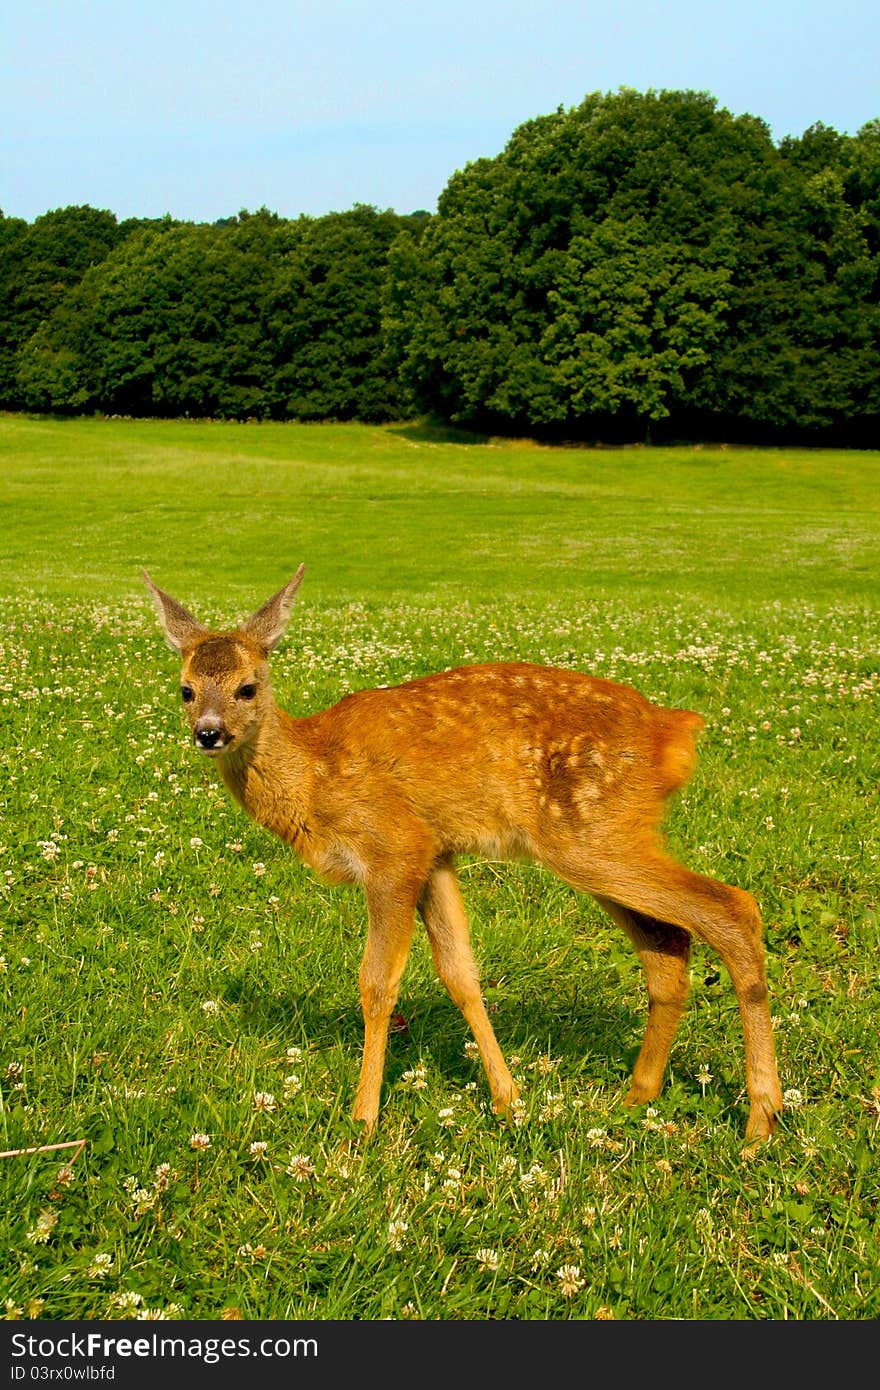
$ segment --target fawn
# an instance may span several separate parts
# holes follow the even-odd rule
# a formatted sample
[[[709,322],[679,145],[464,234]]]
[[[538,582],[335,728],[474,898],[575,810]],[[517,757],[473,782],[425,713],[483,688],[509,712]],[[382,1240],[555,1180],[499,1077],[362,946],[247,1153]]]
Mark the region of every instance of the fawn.
[[[658,1096],[672,1040],[687,999],[690,939],[695,934],[718,951],[735,987],[743,1026],[749,1110],[746,1142],[769,1138],[782,1105],[765,978],[761,918],[749,893],[686,869],[666,853],[659,831],[665,800],[684,785],[695,765],[695,738],[705,721],[690,710],[659,708],[630,687],[566,670],[519,662],[467,666],[412,680],[397,687],[357,691],[323,712],[296,719],[277,706],[271,691],[267,658],[282,638],[305,569],[301,564],[295,576],[234,632],[210,631],[143,573],[169,644],[183,658],[181,694],[196,749],[214,759],[226,788],[252,818],[288,842],[307,865],[331,882],[358,882],[365,891],[369,927],[358,981],[365,1029],[362,1062],[353,1115],[370,1132],[377,1122],[388,1032],[418,912],[424,921],[438,975],[474,1033],[496,1112],[504,1114],[519,1095],[484,1008],[455,866],[458,853],[538,859],[564,881],[592,895],[629,936],[646,971],[649,1006],[647,1027],[624,1103],[638,1105]]]

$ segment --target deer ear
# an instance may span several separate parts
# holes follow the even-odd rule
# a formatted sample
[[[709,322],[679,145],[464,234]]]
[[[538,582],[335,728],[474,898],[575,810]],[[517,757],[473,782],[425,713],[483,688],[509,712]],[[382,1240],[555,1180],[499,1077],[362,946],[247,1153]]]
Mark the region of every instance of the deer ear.
[[[241,631],[269,654],[278,645],[285,631],[296,594],[304,577],[305,565],[301,564],[292,579],[243,624]]]
[[[145,570],[142,570],[142,577],[155,605],[168,646],[180,654],[207,631],[184,607],[154,584]]]

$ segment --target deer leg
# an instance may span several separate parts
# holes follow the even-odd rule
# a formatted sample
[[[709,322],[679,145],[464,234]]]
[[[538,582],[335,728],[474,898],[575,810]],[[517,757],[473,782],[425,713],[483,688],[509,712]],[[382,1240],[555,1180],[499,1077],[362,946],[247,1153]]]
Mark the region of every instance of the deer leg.
[[[664,1070],[677,1026],[686,1004],[689,986],[690,935],[680,928],[644,915],[610,900],[599,898],[600,904],[623,929],[632,942],[645,970],[649,1003],[649,1011],[645,1034],[633,1072],[631,1085],[623,1104],[633,1106],[655,1099],[661,1091]]]
[[[744,1035],[747,1090],[750,1103],[746,1132],[747,1143],[770,1137],[782,1105],[766,983],[762,923],[755,900],[744,891],[690,871],[656,849],[644,849],[625,863],[607,861],[590,865],[569,855],[553,866],[562,878],[600,898],[614,901],[646,917],[683,928],[707,942],[720,955],[736,991]]]
[[[468,922],[455,871],[450,861],[442,861],[433,870],[426,884],[418,905],[426,927],[437,972],[446,989],[469,1025],[482,1059],[496,1113],[506,1113],[519,1094],[499,1047],[482,999],[477,970],[471,947]]]
[[[409,891],[405,888],[397,891],[387,885],[375,888],[368,886],[366,891],[369,921],[367,938],[359,975],[359,989],[364,1022],[364,1043],[361,1070],[353,1111],[353,1119],[363,1122],[367,1133],[376,1128],[390,1019],[397,997],[413,934],[416,890]]]
[[[627,904],[682,926],[701,937],[720,954],[736,991],[744,1035],[747,1089],[750,1105],[745,1138],[749,1142],[770,1137],[782,1105],[782,1094],[778,1076],[765,973],[762,923],[755,900],[746,892],[693,872],[659,854],[627,871]]]

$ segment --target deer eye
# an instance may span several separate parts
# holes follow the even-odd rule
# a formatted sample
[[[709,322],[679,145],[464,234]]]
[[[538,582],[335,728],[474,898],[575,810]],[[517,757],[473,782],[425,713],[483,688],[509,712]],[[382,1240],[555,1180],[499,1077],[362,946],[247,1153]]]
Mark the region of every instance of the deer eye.
[[[191,703],[194,698],[194,692],[192,687],[188,685],[183,685],[181,688],[181,695],[184,703]]]
[[[241,685],[236,693],[236,698],[247,701],[251,700],[255,697],[257,688],[255,683],[246,683]]]

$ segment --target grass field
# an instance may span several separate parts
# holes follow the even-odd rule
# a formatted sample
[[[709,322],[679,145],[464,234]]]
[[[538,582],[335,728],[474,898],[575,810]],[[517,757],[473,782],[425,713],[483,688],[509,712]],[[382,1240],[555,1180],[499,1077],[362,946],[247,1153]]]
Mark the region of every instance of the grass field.
[[[0,416],[0,700],[0,1150],[85,1142],[84,1147],[0,1158],[0,1304],[9,1317],[249,1319],[871,1319],[879,1315],[878,1137],[880,1110],[878,861],[880,452],[556,448],[442,435],[425,427],[285,426],[38,419]],[[646,999],[636,956],[599,910],[532,865],[467,860],[461,870],[489,1011],[526,1103],[515,1124],[496,1121],[463,1021],[437,981],[418,932],[401,993],[376,1139],[362,1147],[349,1120],[363,1036],[356,987],[366,914],[357,890],[324,886],[234,807],[186,742],[176,672],[137,572],[142,567],[210,624],[246,616],[305,560],[308,570],[287,639],[273,659],[278,701],[297,714],[319,709],[355,687],[393,682],[460,662],[517,657],[576,667],[633,684],[653,699],[698,709],[708,720],[696,776],[670,814],[669,840],[690,866],[753,891],[767,920],[768,973],[786,1109],[773,1143],[744,1158],[744,1052],[734,992],[715,955],[695,947],[691,996],[659,1102],[635,1113],[619,1105],[643,1030]]]

